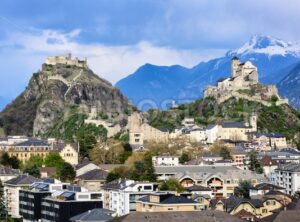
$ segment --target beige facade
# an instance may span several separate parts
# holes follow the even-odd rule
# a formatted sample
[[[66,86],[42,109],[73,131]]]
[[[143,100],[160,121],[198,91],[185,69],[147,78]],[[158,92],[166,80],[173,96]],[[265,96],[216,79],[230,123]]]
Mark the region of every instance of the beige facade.
[[[8,149],[8,153],[10,157],[14,156],[18,158],[23,164],[27,162],[31,156],[38,156],[42,158],[43,159],[48,155],[51,150],[52,149],[48,146],[29,146],[17,147],[13,146]]]
[[[277,210],[283,207],[283,206],[280,202],[275,199],[268,199],[263,202],[263,206],[259,207],[255,207],[255,206],[248,202],[243,202],[234,208],[230,213],[230,214],[234,215],[244,209],[245,210],[255,215],[256,215],[257,218],[263,218],[272,215],[274,210]]]
[[[128,126],[127,126],[129,130],[129,143],[132,145],[143,145],[145,141],[153,141],[159,143],[167,143],[169,138],[169,132],[165,132],[155,128],[146,123],[144,118],[138,113],[133,113],[132,115],[128,117]]]
[[[59,153],[60,155],[64,160],[72,165],[77,165],[78,163],[79,157],[79,153],[77,149],[78,149],[76,144],[65,144],[65,145],[61,150]]]
[[[78,185],[85,188],[90,191],[101,191],[102,186],[105,184],[105,180],[93,180],[95,181],[91,180],[85,180],[83,179],[78,181]]]
[[[139,201],[137,201],[136,206],[136,211],[139,212],[161,212],[180,211],[198,211],[204,208],[201,205],[201,203],[195,203],[197,202],[191,203],[161,203],[161,199],[160,201],[161,196],[159,195],[155,195],[155,194],[149,196],[149,202]]]

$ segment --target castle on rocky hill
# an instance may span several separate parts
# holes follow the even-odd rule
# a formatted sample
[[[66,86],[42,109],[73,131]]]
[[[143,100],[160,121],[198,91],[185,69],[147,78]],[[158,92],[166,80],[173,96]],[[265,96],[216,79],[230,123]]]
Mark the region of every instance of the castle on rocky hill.
[[[216,99],[218,103],[222,103],[232,97],[241,98],[253,101],[257,101],[262,103],[265,105],[270,106],[275,99],[277,105],[288,103],[288,100],[281,98],[275,85],[264,85],[259,82],[258,77],[258,72],[257,67],[253,65],[250,61],[248,61],[241,63],[237,57],[233,57],[231,63],[231,70],[232,68],[231,78],[227,78],[223,80],[218,82],[216,86],[208,86],[204,93],[204,97],[212,97]]]
[[[46,64],[51,65],[62,64],[75,66],[83,68],[88,68],[87,61],[86,57],[85,60],[80,60],[76,57],[77,58],[72,58],[72,54],[70,53],[69,53],[66,55],[58,56],[48,57],[45,62]]]

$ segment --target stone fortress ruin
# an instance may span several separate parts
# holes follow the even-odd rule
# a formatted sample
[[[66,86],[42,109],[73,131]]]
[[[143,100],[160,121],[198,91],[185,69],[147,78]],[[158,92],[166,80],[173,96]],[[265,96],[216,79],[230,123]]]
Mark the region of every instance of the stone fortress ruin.
[[[258,77],[258,72],[257,67],[253,65],[250,61],[240,62],[239,58],[235,57],[231,61],[231,71],[232,69],[231,77],[217,82],[216,86],[208,86],[204,93],[204,98],[211,97],[216,99],[219,104],[227,100],[232,97],[240,98],[263,103],[264,105],[271,106],[272,104],[272,100],[276,99],[276,105],[284,104],[288,103],[288,100],[281,98],[275,85],[264,85],[259,82]]]
[[[67,53],[69,54],[58,56],[56,56],[48,57],[45,62],[48,65],[64,64],[67,65],[75,66],[83,68],[88,68],[87,62],[87,58],[84,59],[86,60],[81,60],[76,57],[74,58],[72,58],[72,54],[71,53]]]

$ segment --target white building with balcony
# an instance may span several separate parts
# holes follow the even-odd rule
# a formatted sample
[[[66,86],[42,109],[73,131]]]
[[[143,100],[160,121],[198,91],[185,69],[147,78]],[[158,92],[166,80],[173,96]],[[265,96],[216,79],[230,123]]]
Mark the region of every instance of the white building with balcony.
[[[159,156],[154,156],[152,157],[152,161],[154,166],[178,166],[179,164],[179,158],[177,156],[169,155],[163,155]]]
[[[280,165],[276,170],[275,168],[276,180],[276,185],[283,187],[284,187],[287,194],[292,195],[297,191],[300,191],[300,165],[295,163],[288,163],[290,164]]]
[[[19,213],[19,192],[20,190],[30,186],[33,183],[38,181],[38,179],[32,176],[23,174],[24,175],[20,175],[17,177],[9,180],[4,183],[4,201],[8,214],[14,218],[19,218],[21,217]]]
[[[117,179],[103,186],[103,208],[116,212],[116,216],[120,216],[128,214],[133,211],[136,211],[136,201],[141,198],[151,194],[157,190],[158,184],[150,182],[137,182],[133,180]]]

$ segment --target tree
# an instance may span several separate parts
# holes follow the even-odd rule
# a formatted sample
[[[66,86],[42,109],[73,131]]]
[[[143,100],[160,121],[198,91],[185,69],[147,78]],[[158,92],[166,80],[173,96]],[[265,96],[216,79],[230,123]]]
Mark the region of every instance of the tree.
[[[250,170],[255,172],[259,174],[262,174],[263,173],[263,169],[261,164],[258,159],[258,153],[253,151],[254,152],[250,152],[249,156],[249,160],[248,167]]]
[[[251,187],[251,182],[247,180],[245,180],[240,182],[238,187],[236,187],[234,192],[236,196],[247,198],[249,198],[250,197],[249,192],[249,191]]]
[[[32,164],[28,166],[24,169],[24,173],[28,173],[28,174],[37,178],[39,178],[41,175],[39,167],[37,164]]]
[[[166,181],[161,185],[160,190],[165,191],[175,191],[180,193],[184,191],[184,187],[180,184],[178,180],[174,178],[170,178],[170,179]]]
[[[15,169],[19,169],[21,164],[20,160],[15,156],[12,156],[10,159],[10,163],[12,168]]]
[[[44,163],[46,167],[56,167],[58,169],[64,162],[64,161],[60,155],[60,154],[56,152],[52,152],[48,154],[45,158]]]
[[[21,164],[20,160],[15,156],[10,157],[6,151],[5,154],[4,152],[1,158],[1,162],[0,163],[5,166],[9,166],[13,168],[14,169],[19,169]]]
[[[64,162],[58,167],[58,170],[57,175],[59,179],[66,182],[70,182],[74,181],[76,174],[76,173],[73,167],[70,163]]]
[[[219,154],[224,160],[232,160],[233,159],[230,153],[230,152],[227,147],[221,147]]]
[[[43,159],[39,156],[35,155],[32,155],[26,163],[25,168],[32,167],[30,166],[36,165],[38,167],[42,167],[43,163]]]
[[[132,146],[131,148],[130,144],[126,143],[124,145],[123,143],[124,151],[119,155],[118,160],[118,161],[120,164],[124,164],[127,159],[132,155]]]
[[[141,180],[145,181],[156,182],[157,178],[153,164],[152,159],[152,154],[150,152],[146,152],[144,155],[143,164],[144,162],[144,171],[140,178]]]
[[[90,150],[95,147],[95,146],[97,143],[97,141],[105,141],[107,138],[107,131],[105,127],[101,126],[97,126],[94,124],[83,124],[79,129],[77,133],[77,141],[79,142],[80,148],[80,155],[84,157],[88,155]]]
[[[110,171],[112,172],[109,172],[106,179],[106,183],[108,183],[117,179],[121,178],[121,174],[120,173],[115,171]]]
[[[182,164],[184,164],[190,160],[190,158],[188,154],[184,152],[184,154],[183,152],[179,159],[179,162]]]

